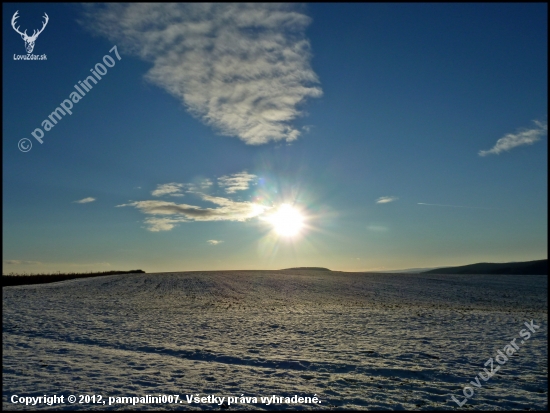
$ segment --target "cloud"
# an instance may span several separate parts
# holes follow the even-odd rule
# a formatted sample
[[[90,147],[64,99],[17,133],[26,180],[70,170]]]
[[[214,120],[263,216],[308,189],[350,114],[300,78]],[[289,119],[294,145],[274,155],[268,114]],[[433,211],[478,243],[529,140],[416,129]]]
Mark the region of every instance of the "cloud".
[[[78,203],[82,204],[87,203],[94,202],[96,199],[92,197],[88,197],[80,200],[74,201],[72,202],[74,203]]]
[[[153,190],[151,194],[154,196],[161,196],[165,195],[176,196],[180,197],[185,195],[181,193],[182,187],[183,189],[184,184],[178,183],[168,183],[166,184],[161,184],[157,185],[157,189]]]
[[[222,243],[225,241],[219,240],[208,240],[207,243],[209,243],[211,245],[217,245]]]
[[[226,190],[224,191],[229,194],[234,193],[237,191],[245,190],[249,189],[249,182],[257,178],[257,176],[252,174],[248,174],[245,170],[243,172],[218,178],[218,185]]]
[[[376,203],[380,204],[392,202],[398,200],[398,197],[392,196],[384,196],[386,197],[381,197],[376,200]]]
[[[485,156],[491,154],[499,154],[504,151],[508,151],[515,147],[525,145],[530,145],[540,140],[541,137],[547,134],[547,122],[535,121],[534,122],[537,127],[536,128],[521,130],[514,134],[510,133],[499,139],[497,141],[493,148],[489,150],[483,150],[479,151],[479,156]]]
[[[35,261],[19,260],[3,260],[3,264],[10,265],[34,265],[41,264],[43,263]]]
[[[158,197],[166,195],[177,197],[182,197],[185,195],[181,192],[185,189],[189,193],[196,193],[209,188],[214,184],[210,179],[201,179],[194,183],[189,183],[185,184],[172,182],[174,183],[161,184],[157,185],[157,189],[156,189],[150,193],[154,196],[158,196]]]
[[[480,209],[496,209],[494,208],[478,207],[466,206],[454,205],[444,204],[440,204],[422,203],[418,203],[418,205],[436,206],[445,207],[461,208]]]
[[[174,228],[176,224],[182,222],[186,222],[187,220],[183,218],[165,218],[149,217],[145,219],[145,222],[148,226],[148,230],[152,232],[168,231]]]
[[[169,215],[172,217],[149,217],[144,221],[148,226],[148,230],[155,232],[171,230],[177,223],[192,221],[244,221],[259,216],[269,209],[269,207],[249,202],[239,202],[220,197],[215,197],[204,194],[197,194],[205,201],[218,205],[218,208],[202,208],[197,206],[157,200],[148,200],[131,202],[127,204],[117,205],[117,207],[124,207],[131,206],[136,208],[145,214],[152,215]]]
[[[206,190],[211,187],[213,183],[210,179],[206,178],[205,179],[201,179],[194,183],[185,184],[188,193],[200,193],[200,191]]]
[[[312,19],[300,12],[301,7],[291,4],[255,3],[198,3],[194,4],[168,3],[150,3],[112,4],[86,4],[83,23],[90,31],[107,37],[126,53],[132,53],[153,64],[145,77],[180,100],[191,114],[229,136],[235,136],[248,144],[262,144],[272,141],[293,141],[299,137],[300,131],[291,125],[291,121],[301,115],[299,107],[307,98],[322,96],[318,79],[310,65],[310,45],[304,33]]]

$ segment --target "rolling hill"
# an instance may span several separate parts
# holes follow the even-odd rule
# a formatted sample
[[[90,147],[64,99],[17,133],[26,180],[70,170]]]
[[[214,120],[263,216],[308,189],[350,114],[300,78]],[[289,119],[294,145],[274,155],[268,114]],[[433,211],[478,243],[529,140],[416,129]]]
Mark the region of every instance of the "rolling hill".
[[[548,275],[548,259],[541,260],[522,262],[498,263],[480,263],[454,267],[440,268],[424,272],[424,274],[499,274],[522,275]]]

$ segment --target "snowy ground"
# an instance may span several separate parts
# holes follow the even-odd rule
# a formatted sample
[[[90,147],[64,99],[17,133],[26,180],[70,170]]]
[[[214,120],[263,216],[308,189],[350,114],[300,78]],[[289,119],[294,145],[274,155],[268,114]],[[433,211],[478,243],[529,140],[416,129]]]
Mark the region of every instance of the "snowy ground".
[[[288,404],[262,405],[260,396],[320,397],[321,404],[292,404],[292,409],[459,409],[451,396],[462,402],[465,385],[476,391],[461,409],[548,409],[547,276],[503,276],[372,274],[300,271],[237,271],[115,275],[49,284],[3,288],[3,408],[9,410],[30,408],[9,402],[12,396],[65,395],[101,395],[105,397],[179,394],[183,404],[152,404],[122,405],[84,404],[38,405],[29,409],[220,409],[217,404],[188,404],[184,395],[256,396],[259,403],[232,403],[228,410],[288,408]],[[490,357],[495,357],[516,336],[519,349],[488,381],[480,380],[480,389],[470,384]],[[520,345],[519,333],[531,319],[541,327]]]

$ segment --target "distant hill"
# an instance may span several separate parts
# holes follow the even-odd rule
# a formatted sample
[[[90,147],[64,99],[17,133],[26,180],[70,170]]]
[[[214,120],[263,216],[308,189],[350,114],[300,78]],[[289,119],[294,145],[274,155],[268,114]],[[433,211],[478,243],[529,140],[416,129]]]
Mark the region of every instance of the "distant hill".
[[[412,268],[396,270],[389,270],[367,271],[365,272],[374,273],[412,273],[410,274],[417,273],[423,273],[433,269],[442,268],[440,267],[426,267],[422,268]]]
[[[501,274],[524,275],[548,275],[548,259],[541,260],[522,262],[498,263],[480,263],[462,266],[441,268],[423,272],[423,274]]]
[[[283,269],[284,271],[289,270],[306,270],[323,271],[331,271],[331,270],[326,268],[320,267],[294,267],[296,268],[291,268]]]

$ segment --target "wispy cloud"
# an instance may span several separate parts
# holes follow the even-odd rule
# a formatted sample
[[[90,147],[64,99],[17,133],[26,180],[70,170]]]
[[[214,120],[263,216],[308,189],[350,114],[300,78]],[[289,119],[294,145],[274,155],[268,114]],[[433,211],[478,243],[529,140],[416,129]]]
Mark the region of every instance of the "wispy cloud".
[[[418,205],[436,206],[445,207],[462,208],[481,209],[496,209],[494,208],[479,207],[465,206],[456,205],[440,204],[422,203],[418,203]]]
[[[243,172],[218,178],[218,185],[226,190],[224,191],[229,194],[234,193],[237,191],[245,190],[249,189],[249,185],[251,181],[255,180],[258,176],[252,174],[248,174],[245,170]]]
[[[216,245],[220,244],[224,242],[223,240],[208,240],[207,243],[211,245]]]
[[[3,264],[10,265],[35,265],[42,264],[42,263],[37,261],[19,260],[3,260]]]
[[[147,225],[147,229],[152,232],[168,231],[173,229],[177,224],[183,222],[187,222],[188,220],[184,218],[167,218],[149,217],[145,219],[145,224]]]
[[[175,182],[163,184],[158,184],[156,189],[150,193],[153,195],[158,197],[167,195],[175,197],[182,197],[184,196],[183,192],[184,190],[189,193],[199,193],[210,188],[213,184],[212,180],[208,179],[200,179],[193,183],[175,183]]]
[[[384,196],[386,197],[381,197],[376,200],[376,203],[380,204],[393,202],[399,199],[397,198],[399,197],[391,196]]]
[[[153,190],[151,194],[154,196],[161,196],[165,195],[176,196],[180,197],[185,195],[181,193],[184,184],[180,183],[168,183],[166,184],[161,184],[157,185],[157,189]]]
[[[78,203],[82,204],[87,203],[94,202],[96,199],[92,197],[88,197],[80,200],[74,201],[72,202],[74,203]]]
[[[310,45],[304,33],[312,19],[300,12],[301,7],[292,4],[242,3],[187,4],[175,3],[136,3],[128,4],[87,5],[84,24],[91,30],[110,39],[127,52],[132,53],[154,65],[145,77],[181,100],[190,113],[218,129],[225,135],[236,136],[248,144],[262,144],[271,141],[292,141],[298,138],[300,131],[291,125],[291,121],[302,114],[298,107],[309,97],[317,97],[322,95],[318,79],[310,65]]]
[[[521,130],[514,134],[510,133],[499,139],[494,146],[494,147],[489,150],[483,150],[479,151],[479,156],[485,156],[491,154],[499,154],[504,151],[508,151],[515,147],[525,145],[530,145],[540,140],[542,136],[547,134],[547,121],[539,121],[535,120],[534,122],[536,126],[535,128]]]
[[[211,180],[207,178],[203,178],[196,181],[197,182],[185,184],[185,187],[189,193],[195,193],[200,192],[206,190],[212,186],[213,184],[212,180]]]

